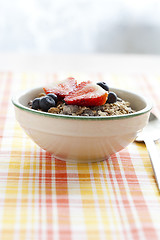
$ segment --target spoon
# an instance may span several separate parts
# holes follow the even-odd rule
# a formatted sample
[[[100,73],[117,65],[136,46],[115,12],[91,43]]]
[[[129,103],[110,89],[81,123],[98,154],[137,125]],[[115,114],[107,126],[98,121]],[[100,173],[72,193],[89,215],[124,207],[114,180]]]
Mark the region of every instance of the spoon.
[[[149,119],[148,125],[140,132],[135,140],[135,141],[140,142],[144,142],[147,148],[148,152],[149,153],[152,166],[156,180],[159,191],[160,189],[160,157],[156,148],[155,141],[159,139],[160,139],[160,122],[156,116],[152,113],[151,112]]]

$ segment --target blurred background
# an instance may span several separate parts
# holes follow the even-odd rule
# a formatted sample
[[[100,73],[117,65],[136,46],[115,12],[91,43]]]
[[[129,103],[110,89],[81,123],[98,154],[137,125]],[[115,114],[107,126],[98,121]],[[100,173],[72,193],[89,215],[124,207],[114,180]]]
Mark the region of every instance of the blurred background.
[[[29,0],[25,1],[19,0],[0,0],[0,52],[3,53],[33,53],[37,54],[46,53],[130,53],[153,54],[160,54],[160,0],[105,0]]]

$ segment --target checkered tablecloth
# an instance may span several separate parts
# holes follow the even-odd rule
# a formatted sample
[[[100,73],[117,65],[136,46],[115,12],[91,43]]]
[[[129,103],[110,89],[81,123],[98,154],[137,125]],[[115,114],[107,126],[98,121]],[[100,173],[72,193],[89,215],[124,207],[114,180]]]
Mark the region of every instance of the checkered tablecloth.
[[[143,239],[154,240],[160,239],[160,194],[158,191],[150,161],[147,151],[143,143],[132,143],[125,149],[114,155],[106,161],[96,163],[82,164],[67,163],[54,158],[48,153],[36,146],[22,130],[15,119],[14,113],[14,109],[11,102],[11,97],[17,91],[47,84],[51,82],[55,79],[62,79],[72,74],[68,73],[66,74],[36,73],[23,73],[1,72],[0,75],[0,240],[31,240],[49,240],[53,239],[58,240],[85,240],[90,239],[103,240],[133,240]],[[79,79],[86,80],[90,79],[106,81],[109,86],[123,88],[141,93],[151,99],[154,105],[153,111],[159,116],[160,110],[160,76],[136,74],[125,75],[103,74],[98,73],[96,74],[75,74],[74,76]],[[157,141],[157,148],[160,154],[160,145]]]

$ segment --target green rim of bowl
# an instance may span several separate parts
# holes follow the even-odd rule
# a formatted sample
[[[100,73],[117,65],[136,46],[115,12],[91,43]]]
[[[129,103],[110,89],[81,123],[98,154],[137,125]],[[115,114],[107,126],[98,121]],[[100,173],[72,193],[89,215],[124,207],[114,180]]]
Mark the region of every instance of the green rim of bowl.
[[[18,102],[18,98],[17,97],[13,97],[12,100],[13,105],[22,110],[28,112],[42,116],[54,118],[66,119],[85,120],[114,120],[128,118],[134,117],[145,114],[146,113],[150,111],[151,111],[152,107],[153,107],[151,102],[149,101],[144,97],[140,96],[146,103],[146,107],[143,109],[133,113],[129,114],[118,115],[110,116],[78,116],[64,115],[56,114],[45,112],[38,111],[25,106]],[[139,96],[139,95],[132,92],[120,89],[119,89],[113,88],[117,90],[122,90],[122,91],[131,93],[136,95]],[[28,93],[30,91],[25,91],[25,93]],[[23,91],[19,97],[24,93]]]

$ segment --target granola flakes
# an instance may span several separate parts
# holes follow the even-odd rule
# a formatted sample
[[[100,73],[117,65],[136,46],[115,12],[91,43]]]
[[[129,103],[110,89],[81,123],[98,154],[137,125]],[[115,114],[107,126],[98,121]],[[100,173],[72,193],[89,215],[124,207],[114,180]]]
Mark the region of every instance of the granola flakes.
[[[62,101],[57,103],[57,106],[55,107],[51,107],[48,111],[49,113],[65,115],[80,116],[111,116],[118,115],[129,114],[134,112],[135,111],[131,109],[130,104],[130,103],[118,98],[118,101],[114,103],[107,103],[101,106],[88,107],[82,106],[72,105],[68,105]],[[31,101],[29,104],[29,107],[31,107]],[[38,95],[41,96],[45,96],[43,95]]]

